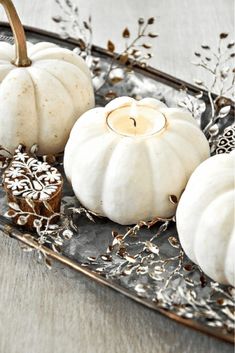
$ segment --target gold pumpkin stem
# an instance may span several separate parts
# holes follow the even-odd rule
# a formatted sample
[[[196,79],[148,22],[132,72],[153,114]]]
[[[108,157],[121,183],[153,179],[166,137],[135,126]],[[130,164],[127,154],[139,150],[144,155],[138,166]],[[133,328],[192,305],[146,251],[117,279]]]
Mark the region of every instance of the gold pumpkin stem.
[[[24,30],[18,15],[14,6],[11,0],[0,0],[0,4],[3,6],[8,18],[14,37],[16,53],[15,58],[12,62],[15,66],[20,67],[26,67],[31,65],[31,61],[28,57],[27,54],[27,50],[25,34]]]

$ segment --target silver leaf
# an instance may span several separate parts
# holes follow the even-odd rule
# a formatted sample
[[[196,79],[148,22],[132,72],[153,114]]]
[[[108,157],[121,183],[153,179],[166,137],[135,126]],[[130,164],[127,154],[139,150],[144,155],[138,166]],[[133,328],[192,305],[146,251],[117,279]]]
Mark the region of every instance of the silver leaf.
[[[218,117],[218,118],[222,119],[220,118],[225,118],[229,113],[231,109],[231,106],[226,106],[222,108],[221,108],[219,112]]]
[[[219,128],[217,124],[214,124],[214,125],[210,127],[209,131],[210,135],[214,137],[215,136],[217,136],[219,132]]]

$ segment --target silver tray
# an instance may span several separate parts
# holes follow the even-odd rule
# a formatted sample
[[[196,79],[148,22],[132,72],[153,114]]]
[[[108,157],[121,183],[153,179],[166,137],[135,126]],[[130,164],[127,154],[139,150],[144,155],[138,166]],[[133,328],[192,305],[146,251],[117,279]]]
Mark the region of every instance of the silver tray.
[[[15,226],[4,215],[7,210],[7,201],[3,191],[0,187],[0,228],[3,234],[10,236],[39,252],[49,265],[50,259],[54,259],[87,276],[166,316],[190,327],[231,343],[234,342],[234,309],[235,289],[228,286],[222,286],[205,276],[199,267],[192,263],[185,255],[179,243],[174,221],[161,221],[150,227],[141,224],[130,227],[121,226],[106,219],[101,219],[92,215],[78,204],[69,185],[65,182],[62,201],[62,211],[66,216],[67,228],[71,226],[68,222],[72,222],[72,231],[68,229],[64,234],[61,252],[54,246],[53,240],[40,244],[37,233],[28,235],[20,226]],[[197,96],[199,91],[197,87],[149,67],[143,69],[137,65],[132,73],[115,86],[118,95],[151,96],[165,101],[168,106],[175,106],[180,103],[187,101],[195,105],[197,112],[196,118],[203,129],[208,123],[210,118],[210,106],[207,93],[203,90],[199,100]],[[36,29],[26,27],[27,39],[33,42],[42,41],[49,41],[70,49],[76,48],[77,42],[72,39],[63,40],[57,35]],[[102,70],[106,71],[112,56],[107,50],[94,46],[93,45],[92,56],[100,58]],[[221,137],[226,139],[226,132],[232,123],[234,108],[233,103],[230,112],[218,126]],[[0,23],[1,36],[9,39],[11,35],[8,25]],[[96,103],[103,106],[106,102],[105,94],[101,90],[96,97]],[[233,142],[229,136],[226,141],[230,149]],[[112,88],[108,83],[103,86],[103,91]],[[58,162],[58,166],[63,174],[63,167],[62,162]],[[68,238],[73,231],[73,236]]]

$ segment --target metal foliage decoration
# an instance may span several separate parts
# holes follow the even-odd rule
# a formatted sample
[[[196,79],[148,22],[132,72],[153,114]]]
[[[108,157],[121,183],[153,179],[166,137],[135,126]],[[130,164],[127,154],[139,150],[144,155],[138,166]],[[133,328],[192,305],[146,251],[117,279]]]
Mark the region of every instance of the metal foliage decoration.
[[[235,42],[230,40],[228,33],[220,33],[218,40],[218,45],[215,49],[206,44],[201,45],[200,51],[193,52],[196,59],[193,63],[196,66],[206,71],[210,76],[210,84],[207,84],[203,81],[199,79],[194,80],[195,84],[201,89],[205,90],[209,100],[211,109],[210,118],[206,125],[203,127],[203,131],[209,141],[213,153],[217,152],[221,153],[224,149],[220,149],[221,143],[225,143],[226,135],[223,138],[222,142],[220,141],[221,125],[225,125],[223,121],[227,119],[231,109],[234,104],[232,100],[235,96],[235,70],[234,65],[235,51],[234,53],[235,46]],[[234,130],[234,122],[231,120],[231,131]],[[202,92],[200,90],[198,98],[202,98]],[[229,145],[234,147],[234,142]],[[232,132],[230,136],[231,138],[233,136]],[[191,106],[186,103],[187,107]],[[231,152],[231,148],[227,150]],[[217,96],[214,95],[216,92]],[[229,96],[232,98],[227,98]]]
[[[121,35],[123,40],[123,49],[117,53],[115,52],[116,46],[112,40],[108,38],[106,47],[110,55],[110,62],[104,71],[100,64],[100,59],[91,55],[92,43],[92,20],[90,15],[87,21],[81,21],[79,15],[79,8],[69,0],[55,0],[60,9],[61,14],[52,18],[54,22],[59,24],[62,38],[72,37],[77,39],[77,47],[73,50],[83,57],[89,66],[92,73],[96,96],[105,97],[106,100],[110,100],[116,97],[118,93],[112,88],[117,84],[124,80],[125,76],[132,71],[133,67],[137,65],[141,67],[146,67],[148,61],[153,55],[151,52],[152,45],[151,41],[159,35],[151,29],[155,23],[155,18],[151,17],[147,19],[139,18],[137,22],[137,29],[136,34],[132,35],[128,27],[123,28]]]

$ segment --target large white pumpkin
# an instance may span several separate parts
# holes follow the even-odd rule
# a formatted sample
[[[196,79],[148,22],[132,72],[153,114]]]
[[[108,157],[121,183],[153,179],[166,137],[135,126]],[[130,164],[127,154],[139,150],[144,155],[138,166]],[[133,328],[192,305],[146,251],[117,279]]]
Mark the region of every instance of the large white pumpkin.
[[[206,274],[216,281],[226,284],[230,284],[234,286],[235,282],[235,191],[234,183],[235,159],[235,151],[230,154],[223,154],[214,156],[208,159],[204,162],[194,171],[180,200],[176,214],[177,227],[181,244],[187,255],[192,261],[199,265]]]
[[[78,117],[87,110],[94,106],[94,94],[89,70],[83,59],[68,49],[61,48],[51,43],[41,42],[34,45],[29,43],[25,46],[23,30],[20,26],[19,17],[12,17],[17,15],[10,1],[0,1],[10,13],[16,42],[16,47],[4,42],[0,42],[0,144],[12,152],[20,142],[28,147],[36,143],[40,148],[39,153],[43,154],[56,153],[63,150],[71,129]],[[21,56],[20,60],[14,60],[16,50],[16,55]],[[22,60],[22,50],[24,56]]]
[[[139,136],[128,136],[116,132],[107,125],[107,116],[122,107],[132,105],[134,100],[128,97],[122,97],[114,100],[103,108],[96,108],[87,112],[77,121],[72,130],[65,149],[64,166],[67,177],[72,184],[73,189],[80,202],[89,209],[114,221],[121,224],[132,224],[141,221],[147,221],[157,217],[170,217],[174,215],[176,206],[170,199],[170,195],[174,195],[179,198],[193,170],[204,160],[209,157],[209,146],[205,137],[190,114],[179,109],[167,108],[166,105],[155,99],[147,98],[135,103],[140,107],[152,107],[156,115],[156,121],[161,114],[166,118],[166,126],[158,133]]]

